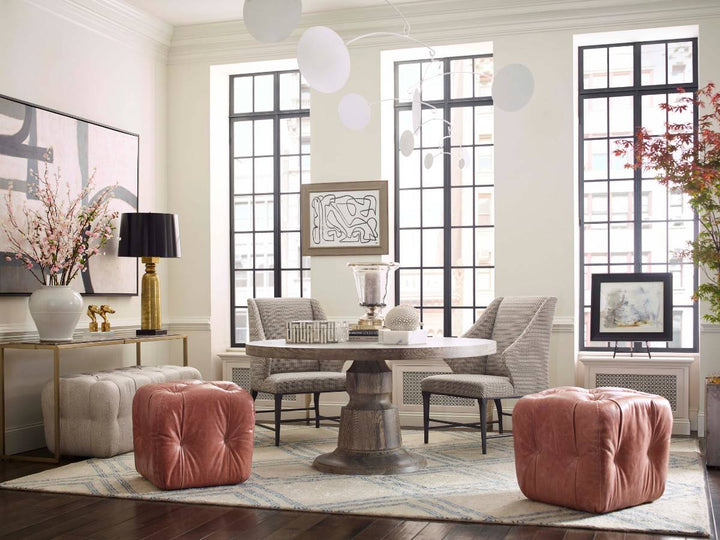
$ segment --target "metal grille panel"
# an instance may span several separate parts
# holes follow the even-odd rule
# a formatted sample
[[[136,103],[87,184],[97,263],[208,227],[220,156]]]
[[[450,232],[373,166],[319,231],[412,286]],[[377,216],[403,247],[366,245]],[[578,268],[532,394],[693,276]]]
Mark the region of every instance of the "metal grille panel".
[[[673,375],[641,374],[618,374],[600,373],[596,375],[596,387],[606,386],[627,388],[643,392],[660,395],[668,399],[674,413],[677,409],[677,377]]]
[[[422,405],[422,400],[421,381],[428,376],[437,375],[439,372],[421,371],[402,371],[403,389],[402,403],[405,405]],[[443,406],[453,406],[472,407],[476,406],[477,401],[472,399],[433,394],[431,397],[431,404]]]
[[[249,391],[250,391],[250,367],[231,367],[230,371],[231,373],[231,381],[241,387]],[[272,400],[274,399],[272,394],[262,392],[258,394],[257,400]],[[283,401],[295,401],[297,397],[293,394],[288,394],[283,396]]]

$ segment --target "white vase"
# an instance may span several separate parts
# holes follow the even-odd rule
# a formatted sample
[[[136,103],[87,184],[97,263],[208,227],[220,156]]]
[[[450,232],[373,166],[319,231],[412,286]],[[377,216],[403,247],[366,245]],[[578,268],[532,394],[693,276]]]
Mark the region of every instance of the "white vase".
[[[32,293],[29,299],[28,307],[39,333],[40,341],[72,341],[75,329],[83,308],[83,301],[80,294],[68,286],[44,286]]]

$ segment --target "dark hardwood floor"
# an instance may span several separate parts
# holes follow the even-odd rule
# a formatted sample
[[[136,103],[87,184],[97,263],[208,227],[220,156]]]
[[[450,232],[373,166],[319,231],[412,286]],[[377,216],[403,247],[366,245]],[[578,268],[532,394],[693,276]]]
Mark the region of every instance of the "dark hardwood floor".
[[[0,490],[0,539],[34,540],[49,539],[77,540],[82,539],[113,540],[133,539],[162,540],[178,539],[189,540],[211,539],[268,540],[300,539],[305,540],[392,540],[407,539],[430,540],[449,539],[542,540],[646,540],[677,537],[578,529],[440,522],[255,509],[232,507],[124,500],[98,497]],[[0,462],[0,482],[52,468],[58,465],[17,462]],[[713,516],[720,508],[720,469],[710,469],[707,474]]]

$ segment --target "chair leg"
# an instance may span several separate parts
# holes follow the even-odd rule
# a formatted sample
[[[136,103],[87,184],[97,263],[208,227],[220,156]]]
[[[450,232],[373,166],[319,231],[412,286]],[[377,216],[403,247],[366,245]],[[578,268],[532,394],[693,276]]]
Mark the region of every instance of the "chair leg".
[[[423,408],[423,417],[424,439],[424,443],[428,445],[429,435],[429,412],[431,392],[422,392]]]
[[[498,417],[498,428],[499,434],[503,434],[503,417],[502,410],[501,399],[494,399],[494,401]]]
[[[254,401],[255,401],[258,395],[258,391],[252,390],[251,392],[251,396],[253,400]]]
[[[485,454],[487,453],[487,400],[484,398],[479,399],[480,413],[481,427],[482,449],[482,453]]]
[[[320,408],[319,404],[320,396],[320,392],[315,392],[313,395],[315,411],[315,427],[318,428],[320,427]]]
[[[275,394],[275,446],[279,446],[280,442],[280,436],[281,414],[282,400],[283,394]]]

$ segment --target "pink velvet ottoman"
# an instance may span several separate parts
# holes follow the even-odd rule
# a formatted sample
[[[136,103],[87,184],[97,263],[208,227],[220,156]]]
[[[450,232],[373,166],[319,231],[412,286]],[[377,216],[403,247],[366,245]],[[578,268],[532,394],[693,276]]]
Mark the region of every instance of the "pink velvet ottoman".
[[[250,476],[253,452],[255,415],[253,401],[249,393],[233,383],[221,382],[183,381],[183,382],[145,385],[138,389],[133,400],[133,437],[136,469],[143,476],[159,488],[168,490],[242,483]]]
[[[652,501],[660,497],[664,492],[668,466],[670,440],[673,421],[670,404],[665,397],[619,388],[586,389],[573,387],[559,387],[523,397],[514,407],[512,417],[517,481],[524,495],[530,499],[590,512],[603,513]]]

